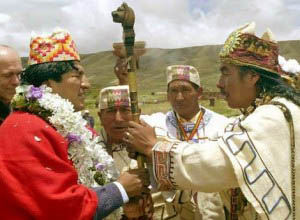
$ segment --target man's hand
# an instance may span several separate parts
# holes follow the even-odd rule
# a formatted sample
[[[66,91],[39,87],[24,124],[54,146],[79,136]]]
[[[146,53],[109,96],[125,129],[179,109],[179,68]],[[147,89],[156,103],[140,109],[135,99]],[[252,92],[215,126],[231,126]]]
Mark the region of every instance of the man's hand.
[[[118,58],[115,65],[114,70],[115,74],[119,81],[119,85],[128,85],[128,64],[127,59],[123,58]]]
[[[123,140],[129,147],[127,148],[130,155],[134,155],[134,150],[143,154],[151,161],[152,157],[152,149],[155,144],[156,144],[157,140],[154,128],[153,128],[149,125],[143,121],[139,124],[135,122],[131,121],[129,122],[128,123],[128,127],[129,127],[127,132],[125,132]]]
[[[142,216],[147,216],[146,220],[147,219],[152,219],[154,213],[153,202],[151,195],[152,194],[143,194],[142,197],[135,198],[131,200],[123,206],[124,210],[124,213],[128,220],[129,219],[133,219],[137,218],[137,219]]]
[[[149,177],[147,169],[143,168],[138,168],[140,169],[133,169],[125,172],[119,177],[117,181],[123,186],[129,198],[140,195],[143,193],[147,193],[150,191],[147,187],[151,184],[150,183]]]
[[[128,157],[132,159],[137,160],[138,153],[139,152],[135,151],[135,149],[129,146],[126,146],[126,150],[128,153]]]

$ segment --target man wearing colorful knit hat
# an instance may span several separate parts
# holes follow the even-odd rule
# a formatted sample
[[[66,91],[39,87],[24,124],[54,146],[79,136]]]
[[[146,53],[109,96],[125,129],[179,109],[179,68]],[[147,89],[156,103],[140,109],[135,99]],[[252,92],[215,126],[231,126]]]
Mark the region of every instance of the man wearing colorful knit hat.
[[[186,141],[190,143],[203,143],[209,140],[215,140],[220,136],[224,130],[225,126],[228,122],[227,118],[199,105],[198,101],[202,94],[202,90],[199,73],[195,67],[188,65],[173,65],[166,68],[167,88],[167,96],[173,110],[166,113],[156,113],[152,115],[141,115],[141,118],[150,125],[155,128],[155,132],[159,139],[168,139]],[[218,193],[204,193],[188,190],[162,192],[161,202],[165,203],[165,219],[224,219],[223,206],[220,197]],[[125,77],[121,77],[121,72],[115,72],[120,81]],[[123,66],[115,66],[121,70]],[[159,203],[155,199],[154,202]]]
[[[129,87],[126,85],[122,85],[120,86],[112,86],[104,88],[100,91],[98,101],[98,113],[100,121],[102,126],[99,137],[105,146],[106,150],[111,155],[114,160],[114,163],[119,172],[122,173],[130,169],[133,169],[137,167],[136,161],[129,158],[128,153],[124,144],[122,140],[124,138],[124,134],[127,130],[127,122],[132,120],[131,105],[129,95]],[[144,195],[143,200],[141,197],[139,204],[141,203],[144,204],[140,206],[133,202],[124,205],[124,219],[144,219],[144,216],[147,215],[147,219],[152,219],[153,211],[152,207],[153,205],[151,197]]]
[[[121,145],[117,147],[119,149],[122,144],[122,140],[125,132],[128,128],[124,125],[124,121],[132,120],[132,116],[131,111],[128,86],[125,85],[121,86],[112,86],[104,88],[100,91],[99,98],[99,111],[98,113],[103,129],[101,129],[101,133],[104,138],[108,144],[116,144]],[[109,151],[115,152],[114,148]],[[123,165],[119,168],[124,167]]]
[[[172,106],[172,110],[163,115],[158,118],[158,113],[151,116],[145,116],[143,120],[153,127],[156,127],[156,133],[159,139],[163,139],[166,137],[192,143],[203,143],[209,140],[213,140],[220,136],[228,122],[227,118],[200,105],[198,101],[202,94],[202,90],[199,73],[195,67],[188,65],[171,65],[166,68],[167,88],[167,94],[168,100]],[[173,191],[163,192],[162,194],[165,199],[167,211],[170,219],[209,219],[220,220],[224,219],[223,206],[220,197],[217,193],[204,193],[188,190]]]
[[[230,107],[241,109],[242,115],[234,119],[228,124],[222,137],[215,141],[193,144],[185,142],[177,143],[169,141],[159,141],[153,133],[153,129],[148,125],[140,125],[130,121],[129,135],[124,140],[138,151],[146,155],[149,160],[153,159],[154,173],[158,186],[161,190],[176,189],[189,189],[206,192],[220,192],[231,219],[270,219],[274,220],[293,219],[300,219],[300,196],[299,192],[300,180],[300,151],[300,123],[300,94],[295,88],[284,83],[280,74],[284,74],[278,63],[278,45],[269,29],[260,39],[254,34],[255,24],[250,23],[234,31],[228,38],[220,53],[221,63],[221,75],[217,86],[224,95],[225,99]]]
[[[59,29],[49,35],[32,37],[30,47],[29,65],[22,76],[22,84],[16,90],[16,94],[12,101],[13,112],[1,126],[0,152],[1,173],[0,190],[2,198],[0,202],[1,211],[0,219],[102,219],[108,215],[107,219],[119,219],[121,212],[118,208],[128,201],[129,197],[139,195],[143,192],[148,191],[147,184],[149,184],[147,173],[145,169],[133,170],[126,172],[120,176],[114,166],[112,159],[106,151],[105,148],[86,126],[86,122],[79,111],[83,109],[85,92],[88,87],[83,68],[80,63],[80,58],[74,42],[67,31]]]

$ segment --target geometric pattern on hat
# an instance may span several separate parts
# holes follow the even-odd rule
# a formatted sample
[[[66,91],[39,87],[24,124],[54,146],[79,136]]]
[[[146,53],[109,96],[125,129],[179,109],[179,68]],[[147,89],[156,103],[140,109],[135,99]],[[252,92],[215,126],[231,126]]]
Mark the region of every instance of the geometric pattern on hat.
[[[124,106],[128,107],[132,105],[130,103],[129,90],[129,86],[127,85],[123,85],[121,86],[112,86],[104,88],[100,91],[99,96],[99,109],[104,109],[116,107]]]
[[[200,88],[200,77],[198,72],[196,68],[192,66],[188,65],[171,65],[166,68],[167,84],[174,80],[183,80],[191,82],[199,86]]]
[[[237,65],[242,66],[251,66],[271,72],[271,73],[280,74],[280,68],[278,64],[278,45],[274,38],[272,33],[269,29],[263,34],[261,38],[255,36],[255,23],[253,22],[245,25],[232,32],[227,39],[219,55],[222,63],[228,63]]]
[[[80,57],[74,41],[73,41],[71,36],[69,32],[61,29],[57,29],[50,35],[44,37],[42,36],[36,36],[31,38],[30,47],[30,53],[28,63],[28,65],[40,64],[43,63],[61,61],[66,61],[75,60],[80,61]]]

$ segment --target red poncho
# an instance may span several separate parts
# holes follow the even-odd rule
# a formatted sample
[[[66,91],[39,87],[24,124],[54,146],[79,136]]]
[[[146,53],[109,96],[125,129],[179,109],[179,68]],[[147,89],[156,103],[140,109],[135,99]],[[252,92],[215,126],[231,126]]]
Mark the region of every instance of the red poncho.
[[[21,112],[13,112],[0,127],[0,213],[0,219],[6,220],[23,219],[21,220],[30,219],[53,220],[60,219],[67,220],[92,219],[97,207],[97,198],[96,193],[83,185],[77,184],[78,177],[77,173],[68,157],[68,143],[57,131],[42,119],[32,114]]]

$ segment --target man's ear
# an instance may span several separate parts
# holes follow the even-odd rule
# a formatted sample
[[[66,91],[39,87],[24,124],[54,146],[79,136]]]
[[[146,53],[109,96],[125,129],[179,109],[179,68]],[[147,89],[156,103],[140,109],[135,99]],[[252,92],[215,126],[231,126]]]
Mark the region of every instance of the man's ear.
[[[168,91],[167,93],[167,100],[169,103],[170,100],[170,96]]]
[[[41,84],[48,86],[46,87],[49,87],[53,89],[51,90],[55,90],[57,82],[53,80],[49,79],[45,81]]]
[[[249,85],[252,85],[250,86],[256,85],[257,81],[260,79],[260,75],[256,72],[251,70],[247,70],[246,75],[244,75],[243,80],[249,82],[248,86]]]
[[[255,85],[260,78],[260,75],[258,74],[257,74],[253,76],[253,79],[255,83]]]
[[[45,81],[41,84],[43,85],[46,85],[47,87],[51,87],[50,86],[49,80]]]
[[[201,97],[203,92],[203,88],[201,86],[197,89],[198,97],[199,99]]]
[[[260,75],[257,73],[251,72],[249,73],[250,77],[250,78],[252,85],[256,85],[256,84],[260,78]]]

